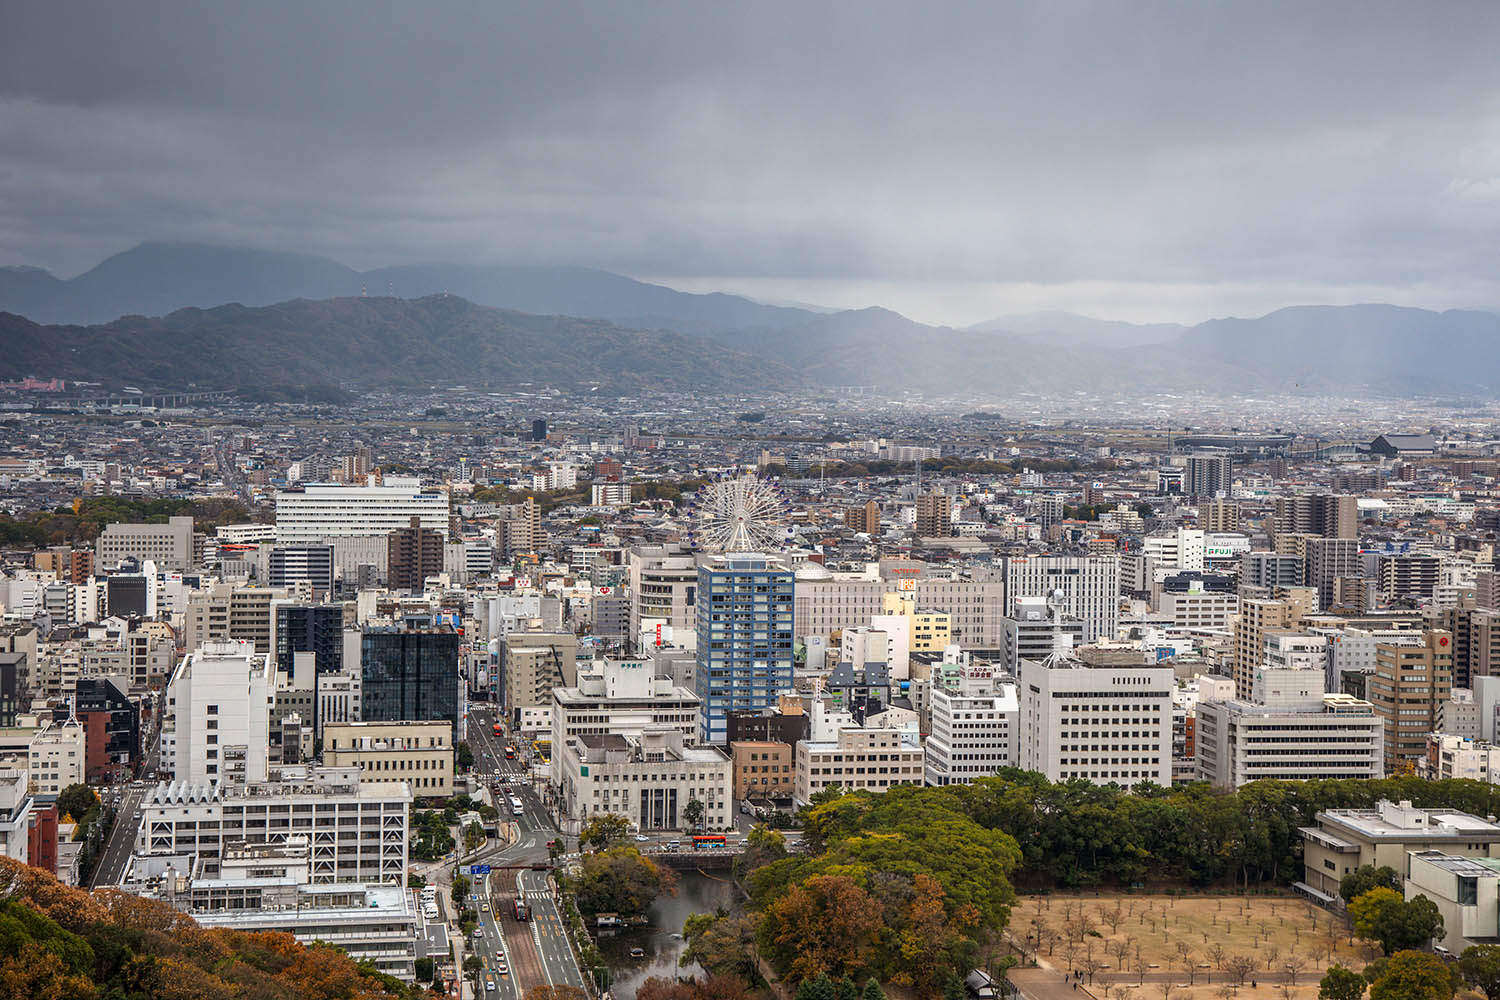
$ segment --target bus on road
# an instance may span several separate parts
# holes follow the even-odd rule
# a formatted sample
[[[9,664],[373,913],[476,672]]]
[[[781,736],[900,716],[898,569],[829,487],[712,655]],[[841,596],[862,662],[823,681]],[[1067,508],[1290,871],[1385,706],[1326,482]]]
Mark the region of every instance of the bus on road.
[[[524,814],[524,807],[519,797],[511,794],[508,798],[513,816],[520,816]]]
[[[513,900],[513,913],[515,920],[519,922],[529,920],[531,915],[530,906],[522,899],[518,897]]]
[[[692,839],[694,849],[712,849],[723,848],[726,843],[726,835],[717,835],[709,834],[707,835],[695,835]]]
[[[504,751],[506,759],[511,760],[516,759],[517,752],[514,745],[506,745]]]
[[[492,732],[493,736],[498,737],[502,735],[502,725],[497,721],[493,726]]]

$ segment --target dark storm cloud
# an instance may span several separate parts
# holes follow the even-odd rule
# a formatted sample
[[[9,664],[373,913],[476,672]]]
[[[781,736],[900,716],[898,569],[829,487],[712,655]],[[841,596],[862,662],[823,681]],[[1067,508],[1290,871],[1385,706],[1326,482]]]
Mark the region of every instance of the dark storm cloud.
[[[1375,286],[1488,285],[1500,213],[1500,7],[1478,4],[1071,4],[255,3],[11,4],[0,37],[0,259],[78,270],[141,239],[192,239],[329,253],[358,266],[431,259],[581,263],[639,274],[907,281]]]

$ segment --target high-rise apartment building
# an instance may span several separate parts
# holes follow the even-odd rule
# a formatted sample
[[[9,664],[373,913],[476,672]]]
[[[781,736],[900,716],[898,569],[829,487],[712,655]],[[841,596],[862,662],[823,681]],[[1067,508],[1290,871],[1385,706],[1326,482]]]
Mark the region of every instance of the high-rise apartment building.
[[[1313,534],[1332,539],[1356,539],[1358,534],[1358,519],[1357,498],[1351,495],[1326,495],[1298,494],[1289,496],[1277,497],[1274,502],[1273,527],[1274,534]]]
[[[1237,502],[1227,499],[1215,499],[1200,504],[1199,525],[1205,531],[1210,533],[1235,532],[1239,530],[1239,506]]]
[[[315,594],[321,596],[332,590],[334,579],[334,550],[332,545],[279,545],[270,547],[266,557],[267,585],[282,588],[305,582],[311,586]]]
[[[1437,556],[1413,553],[1381,553],[1376,558],[1376,575],[1382,599],[1389,603],[1404,600],[1421,601],[1432,598],[1439,581],[1441,563]]]
[[[362,486],[318,483],[306,483],[277,492],[276,500],[276,533],[278,542],[285,544],[321,544],[327,539],[366,536],[384,536],[395,530],[409,527],[412,517],[418,518],[421,526],[439,532],[445,541],[449,530],[449,496],[443,492],[424,492],[419,485]]]
[[[1279,552],[1247,552],[1239,558],[1239,582],[1245,586],[1260,586],[1267,589],[1276,589],[1282,586],[1301,586],[1304,575],[1302,568],[1302,557]]]
[[[189,595],[185,612],[184,643],[187,650],[192,651],[207,642],[249,641],[259,653],[273,652],[274,605],[288,598],[287,590],[277,588],[243,587],[225,583],[214,583]]]
[[[1339,536],[1307,539],[1303,546],[1303,556],[1305,563],[1305,586],[1317,590],[1319,609],[1331,607],[1335,604],[1335,588],[1340,579],[1358,579],[1363,571],[1359,543],[1356,538]]]
[[[1014,616],[1023,597],[1045,598],[1054,593],[1058,594],[1064,616],[1081,620],[1084,624],[1084,641],[1091,642],[1097,638],[1114,638],[1119,618],[1119,556],[1039,556],[1006,558],[1004,596],[1008,612]]]
[[[1290,592],[1283,598],[1242,598],[1239,603],[1239,612],[1234,624],[1232,674],[1236,687],[1236,697],[1245,700],[1250,698],[1253,690],[1254,671],[1265,662],[1265,637],[1269,632],[1294,630],[1299,628],[1303,616],[1316,610],[1313,604],[1313,594],[1306,589]]]
[[[698,567],[696,618],[697,662],[695,677],[702,705],[700,738],[704,743],[726,743],[725,713],[733,709],[764,709],[776,704],[779,693],[793,688],[794,590],[793,572],[773,556],[747,553],[728,553],[704,557]]]
[[[434,529],[423,527],[419,517],[412,516],[408,526],[391,531],[387,537],[387,583],[393,590],[421,591],[427,577],[442,573],[444,561],[444,534]]]
[[[1200,453],[1188,456],[1184,471],[1183,492],[1190,497],[1209,498],[1222,494],[1228,496],[1232,494],[1233,480],[1233,464],[1231,456],[1224,454]]]
[[[457,729],[462,711],[459,666],[460,637],[452,627],[421,628],[366,628],[361,637],[361,708],[363,721],[417,721],[446,720]]]
[[[1451,633],[1439,630],[1427,630],[1420,646],[1377,644],[1375,672],[1367,680],[1368,698],[1384,722],[1384,764],[1387,774],[1414,768],[1426,755],[1428,734],[1436,730],[1441,706],[1450,699],[1453,667]]]
[[[275,691],[269,657],[245,642],[207,642],[182,660],[167,686],[160,738],[162,766],[179,782],[204,783],[223,781],[254,782],[266,780],[270,713]]]
[[[918,537],[948,537],[952,532],[953,498],[947,494],[937,493],[928,493],[917,497],[914,531]]]
[[[542,418],[533,419],[531,430],[531,441],[536,442],[546,441],[548,434],[548,425],[546,419]]]
[[[869,500],[861,507],[856,507],[845,510],[843,516],[845,526],[856,532],[864,533],[873,536],[880,534],[880,512],[879,507],[874,500]]]
[[[504,636],[500,644],[498,669],[499,679],[499,701],[507,715],[517,723],[526,709],[545,709],[552,704],[553,689],[574,685],[578,682],[577,657],[578,639],[570,632],[516,631]]]

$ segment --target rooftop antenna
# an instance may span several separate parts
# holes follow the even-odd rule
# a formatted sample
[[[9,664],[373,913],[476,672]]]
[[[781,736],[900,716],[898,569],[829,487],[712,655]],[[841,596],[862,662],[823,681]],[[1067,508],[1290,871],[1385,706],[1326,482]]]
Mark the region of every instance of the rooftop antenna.
[[[1072,646],[1071,636],[1064,633],[1062,629],[1062,619],[1063,607],[1066,597],[1063,590],[1054,588],[1047,593],[1046,601],[1052,625],[1052,651],[1044,661],[1044,665],[1049,669],[1070,665],[1073,658],[1071,654]]]

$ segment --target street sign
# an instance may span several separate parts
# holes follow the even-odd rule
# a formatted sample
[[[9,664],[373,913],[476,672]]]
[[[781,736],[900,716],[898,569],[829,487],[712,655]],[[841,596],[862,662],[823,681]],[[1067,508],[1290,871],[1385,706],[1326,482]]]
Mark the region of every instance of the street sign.
[[[472,874],[477,875],[485,875],[489,874],[491,870],[491,866],[487,864],[483,864],[479,865],[472,865],[471,868]]]

